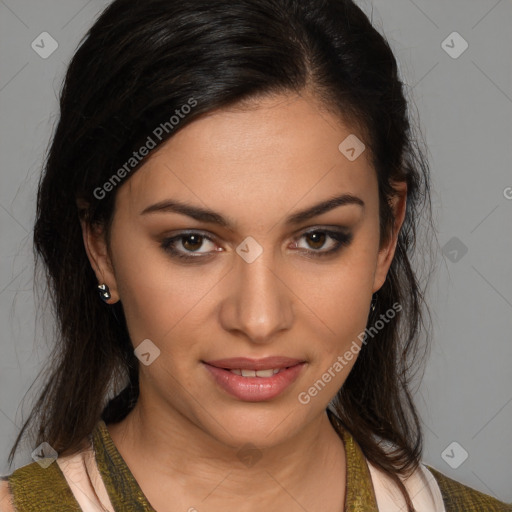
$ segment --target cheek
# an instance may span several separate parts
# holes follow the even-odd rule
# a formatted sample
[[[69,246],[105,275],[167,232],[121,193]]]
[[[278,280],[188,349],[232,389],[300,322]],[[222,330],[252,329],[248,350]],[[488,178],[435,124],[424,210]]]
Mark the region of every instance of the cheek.
[[[300,295],[304,297],[304,301],[318,317],[311,320],[310,328],[313,332],[313,322],[320,330],[316,337],[316,355],[324,365],[346,351],[351,346],[353,341],[360,345],[359,335],[365,330],[367,323],[377,260],[378,247],[372,234],[370,229],[360,231],[350,246],[346,248],[336,263],[324,267],[320,265],[314,273],[303,272]]]
[[[301,263],[304,268],[296,269],[300,277],[302,292],[311,304],[319,304],[329,317],[334,318],[341,313],[346,315],[366,308],[368,299],[371,295],[375,270],[376,270],[378,248],[370,234],[360,230],[350,245],[342,249],[338,258],[327,264],[321,264],[315,265]]]
[[[194,329],[200,330],[201,321],[194,321],[194,316],[200,315],[208,301],[208,294],[222,278],[221,266],[202,272],[199,266],[189,268],[172,263],[167,254],[153,241],[133,231],[129,235],[119,230],[112,238],[112,251],[115,255],[114,265],[118,290],[125,314],[130,336],[135,346],[144,339],[149,338],[160,348],[168,344],[172,338],[184,339],[183,328],[187,331],[187,341],[186,345],[189,349],[191,340],[201,340],[201,335],[194,336]],[[171,344],[179,350],[179,345]]]

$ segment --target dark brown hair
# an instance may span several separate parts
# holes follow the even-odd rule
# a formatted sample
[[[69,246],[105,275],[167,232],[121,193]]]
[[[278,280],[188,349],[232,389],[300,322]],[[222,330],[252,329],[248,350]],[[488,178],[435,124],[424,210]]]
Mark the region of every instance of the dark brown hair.
[[[429,316],[423,300],[424,289],[411,265],[421,215],[431,223],[428,163],[411,127],[404,87],[398,74],[396,60],[385,38],[373,27],[364,12],[349,0],[117,0],[109,5],[83,39],[68,68],[60,98],[60,118],[54,134],[38,190],[34,243],[46,271],[58,332],[42,390],[10,453],[10,463],[28,426],[36,427],[36,445],[45,440],[59,452],[74,453],[101,417],[108,423],[122,420],[136,403],[139,391],[138,363],[127,330],[121,303],[109,307],[98,299],[96,279],[84,250],[79,215],[92,225],[110,227],[115,203],[115,190],[99,198],[98,187],[102,187],[162,123],[193,98],[195,105],[172,130],[163,132],[159,145],[202,114],[267,94],[312,91],[325,107],[361,129],[378,178],[381,233],[381,242],[388,239],[394,218],[389,204],[395,181],[408,183],[407,211],[394,258],[385,283],[379,291],[375,311],[368,316],[369,327],[398,302],[403,309],[363,347],[350,374],[332,404],[343,425],[352,433],[368,460],[382,469],[400,486],[411,512],[414,506],[398,475],[407,475],[416,468],[422,456],[422,428],[412,399],[411,384],[427,352],[429,335],[425,320]],[[79,212],[76,200],[82,200],[89,206]],[[381,440],[393,443],[395,450],[384,449]],[[134,173],[144,163],[144,159],[130,171]]]

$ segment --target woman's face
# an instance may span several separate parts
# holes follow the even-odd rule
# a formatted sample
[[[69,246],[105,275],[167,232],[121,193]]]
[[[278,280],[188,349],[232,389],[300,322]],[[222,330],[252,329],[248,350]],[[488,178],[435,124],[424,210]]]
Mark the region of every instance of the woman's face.
[[[251,108],[222,110],[192,122],[151,155],[146,164],[118,188],[110,242],[110,261],[100,238],[88,237],[88,251],[100,282],[108,283],[112,293],[111,303],[121,299],[134,347],[141,345],[141,402],[162,418],[178,418],[230,447],[248,442],[264,447],[275,444],[293,435],[324,413],[326,406],[344,382],[356,360],[373,293],[382,286],[393,255],[395,239],[379,249],[379,216],[377,178],[365,150],[354,160],[361,148],[353,146],[353,138],[338,146],[354,132],[306,96],[284,95],[257,101]],[[406,203],[397,201],[399,223]],[[314,208],[334,199],[333,207]]]

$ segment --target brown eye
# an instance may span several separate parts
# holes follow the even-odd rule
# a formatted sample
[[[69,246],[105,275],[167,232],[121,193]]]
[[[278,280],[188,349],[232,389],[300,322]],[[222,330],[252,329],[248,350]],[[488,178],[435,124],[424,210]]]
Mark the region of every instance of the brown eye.
[[[202,246],[204,237],[201,235],[196,234],[193,234],[182,237],[182,244],[184,248],[188,251],[196,251]]]
[[[301,235],[298,240],[302,239],[306,240],[307,247],[301,247],[298,241],[296,247],[302,250],[312,256],[323,256],[332,255],[340,251],[343,246],[347,246],[352,242],[353,234],[340,231],[324,230],[316,230],[308,232]]]
[[[209,236],[199,233],[185,233],[163,240],[161,244],[162,249],[174,257],[184,260],[198,260],[211,256],[214,252],[218,251],[214,242]],[[208,249],[208,243],[213,247],[208,250],[204,250],[206,244],[206,249]]]
[[[327,237],[326,237],[325,233],[321,232],[313,232],[305,235],[309,242],[310,247],[314,249],[321,249],[324,244]]]

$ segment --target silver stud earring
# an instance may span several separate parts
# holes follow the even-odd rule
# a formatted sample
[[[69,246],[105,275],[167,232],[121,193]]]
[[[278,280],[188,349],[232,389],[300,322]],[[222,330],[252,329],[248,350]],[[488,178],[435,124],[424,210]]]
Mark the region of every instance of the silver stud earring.
[[[107,302],[111,297],[110,291],[108,286],[105,284],[100,284],[97,286],[98,292],[99,290],[100,298],[105,302]]]

